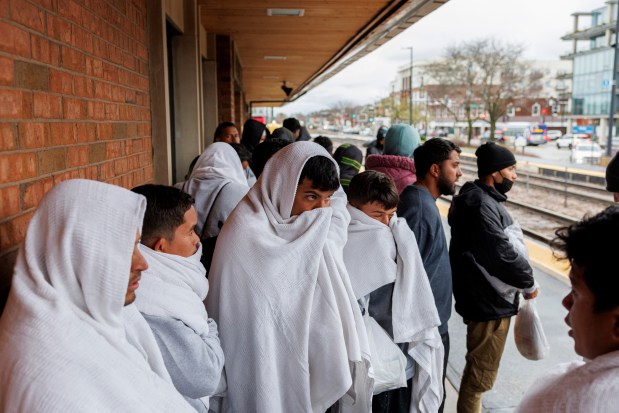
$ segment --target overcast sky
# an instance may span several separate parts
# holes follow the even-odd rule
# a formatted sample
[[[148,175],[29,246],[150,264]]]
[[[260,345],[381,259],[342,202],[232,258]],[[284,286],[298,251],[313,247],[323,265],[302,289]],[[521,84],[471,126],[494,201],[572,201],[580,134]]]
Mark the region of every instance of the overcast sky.
[[[409,51],[402,48],[414,46],[414,61],[439,58],[447,46],[460,42],[493,36],[507,42],[515,42],[525,44],[525,59],[553,60],[570,50],[571,43],[559,38],[572,30],[573,20],[572,13],[579,11],[590,11],[604,5],[606,0],[451,0],[444,5],[377,50],[361,59],[321,85],[315,88],[296,101],[280,108],[275,108],[275,113],[282,112],[287,114],[306,113],[326,108],[338,101],[345,100],[360,104],[370,103],[389,94],[389,84],[395,77],[397,68],[408,63],[410,59]],[[585,22],[589,25],[589,17],[584,17]]]

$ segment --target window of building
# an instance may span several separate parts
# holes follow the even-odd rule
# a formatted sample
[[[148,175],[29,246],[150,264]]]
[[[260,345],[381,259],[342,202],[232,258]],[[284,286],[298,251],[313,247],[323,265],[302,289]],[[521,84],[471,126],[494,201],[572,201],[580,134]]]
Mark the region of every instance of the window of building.
[[[532,105],[531,112],[531,116],[539,116],[541,111],[541,108],[539,104],[537,103],[536,103]]]
[[[514,106],[510,105],[507,109],[507,116],[508,116],[512,117],[516,115],[516,111]]]

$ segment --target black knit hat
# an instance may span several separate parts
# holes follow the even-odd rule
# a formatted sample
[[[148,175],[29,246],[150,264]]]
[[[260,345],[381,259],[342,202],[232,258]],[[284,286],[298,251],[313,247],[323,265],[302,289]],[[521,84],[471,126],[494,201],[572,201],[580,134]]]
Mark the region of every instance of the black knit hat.
[[[516,164],[516,159],[512,152],[506,148],[489,141],[488,143],[482,145],[476,150],[475,155],[477,156],[478,176],[481,178],[508,167]]]
[[[607,185],[606,189],[610,192],[619,192],[619,154],[618,152],[609,163],[606,170],[606,181]]]

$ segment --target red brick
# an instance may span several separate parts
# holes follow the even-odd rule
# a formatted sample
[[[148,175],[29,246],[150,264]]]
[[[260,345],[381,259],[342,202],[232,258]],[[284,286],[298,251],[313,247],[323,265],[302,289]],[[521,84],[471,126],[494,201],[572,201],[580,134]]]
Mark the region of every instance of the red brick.
[[[113,162],[107,162],[100,165],[99,166],[99,179],[102,180],[106,180],[110,179],[114,177]]]
[[[14,154],[0,153],[0,183],[15,182],[36,176],[37,172],[37,166],[35,153],[22,153]]]
[[[110,103],[106,103],[105,106],[105,119],[110,120],[118,120],[119,118],[119,106],[115,104]]]
[[[25,57],[30,57],[30,37],[29,33],[10,24],[4,22],[0,22],[0,50],[3,51]]]
[[[50,69],[50,92],[53,92],[61,94],[72,95],[73,93],[73,76],[66,72],[61,71],[53,69]]]
[[[64,97],[63,100],[63,110],[65,119],[83,119],[87,115],[85,102],[80,99],[68,98]]]
[[[58,44],[51,42],[43,37],[32,34],[31,36],[31,40],[32,58],[41,62],[49,64],[53,66],[60,66],[60,48]]]
[[[32,93],[18,90],[0,90],[0,119],[9,119],[30,118],[32,115]]]
[[[69,20],[81,25],[82,17],[81,11],[81,7],[76,3],[70,0],[58,0],[58,14],[65,17]]]
[[[0,17],[7,17],[8,15],[9,4],[8,0],[0,0]]]
[[[79,170],[79,174],[80,178],[94,180],[98,180],[98,169],[96,165],[92,165],[94,166],[89,166],[84,168],[80,168]]]
[[[72,123],[57,122],[59,123],[50,123],[51,146],[58,146],[72,144],[76,143],[76,138],[75,125]]]
[[[79,170],[74,170],[62,173],[53,176],[54,181],[54,185],[56,185],[63,181],[70,179],[76,179],[80,177],[79,172]]]
[[[70,168],[87,165],[88,163],[88,146],[84,145],[79,146],[73,146],[67,148],[67,167]]]
[[[96,139],[96,125],[92,123],[77,123],[76,126],[76,132],[77,142],[80,143],[94,142]]]
[[[104,77],[103,64],[101,60],[96,59],[86,56],[86,75],[102,78]]]
[[[47,9],[52,11],[56,10],[56,0],[31,0],[32,2],[37,4]]]
[[[35,207],[39,204],[43,197],[53,186],[53,180],[50,176],[36,181],[21,185],[22,191],[22,206],[24,210],[26,210]]]
[[[97,125],[97,140],[108,140],[112,138],[112,125],[109,123],[101,123]]]
[[[50,173],[61,171],[66,169],[66,150],[62,147],[58,147],[60,148],[55,148],[37,152],[38,167],[40,175],[44,175]]]
[[[48,91],[49,89],[49,68],[43,65],[19,60],[14,61],[15,80],[15,87],[23,89]]]
[[[55,39],[64,43],[71,44],[71,39],[72,27],[71,23],[63,19],[51,14],[47,14],[47,29],[49,36]]]
[[[45,147],[49,141],[49,131],[48,124],[44,123],[34,123],[29,122],[25,123],[20,123],[18,127],[19,131],[20,149],[29,149]]]
[[[100,31],[101,19],[97,16],[90,12],[86,9],[82,8],[82,26],[86,29],[95,34],[99,34]]]
[[[15,149],[17,146],[16,140],[17,136],[15,124],[9,123],[0,123],[0,151],[6,151]]]
[[[123,147],[122,142],[108,142],[106,145],[106,158],[110,160],[113,159],[120,157],[123,153]]]
[[[94,96],[94,89],[93,84],[91,79],[84,77],[80,76],[76,76],[73,78],[74,88],[74,94],[77,96],[86,97],[90,97]]]
[[[95,98],[103,100],[111,100],[111,87],[109,83],[102,82],[98,81],[94,81],[95,87]]]
[[[77,48],[88,53],[93,53],[93,35],[82,29],[74,25],[72,35],[72,44]]]
[[[14,81],[14,64],[13,60],[5,57],[0,57],[0,85],[12,85]]]
[[[0,220],[10,216],[18,214],[20,212],[19,191],[19,185],[11,186],[10,187],[0,188]]]
[[[31,212],[17,217],[12,220],[0,225],[0,250],[5,250],[20,244],[24,240],[28,224],[32,218],[33,212]]]
[[[82,73],[85,73],[85,58],[84,54],[74,49],[70,48],[66,46],[62,46],[61,50],[62,64],[64,68]]]
[[[105,120],[105,105],[103,102],[93,101],[89,101],[87,104],[87,115],[89,119],[100,120]]]
[[[10,12],[12,20],[36,31],[43,33],[45,30],[45,15],[43,11],[36,6],[29,3],[23,0],[11,0]]]
[[[51,95],[43,93],[34,93],[34,118],[61,119],[63,111],[62,102],[61,96]]]
[[[94,36],[93,41],[93,54],[98,57],[107,60],[108,55],[107,52],[107,43],[102,39]]]

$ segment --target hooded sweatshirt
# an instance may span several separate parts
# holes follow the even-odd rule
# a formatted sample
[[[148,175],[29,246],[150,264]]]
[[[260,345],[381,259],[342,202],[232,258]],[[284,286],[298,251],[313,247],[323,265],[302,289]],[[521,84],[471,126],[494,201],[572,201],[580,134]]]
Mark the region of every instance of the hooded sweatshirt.
[[[259,144],[263,134],[266,132],[266,139],[270,135],[269,131],[264,124],[254,119],[248,119],[245,123],[243,127],[242,137],[241,142],[247,149],[251,153],[253,153],[255,147]]]
[[[349,144],[341,144],[334,153],[334,157],[340,168],[340,182],[345,192],[347,192],[351,179],[358,174],[361,167],[362,153],[356,146]]]

